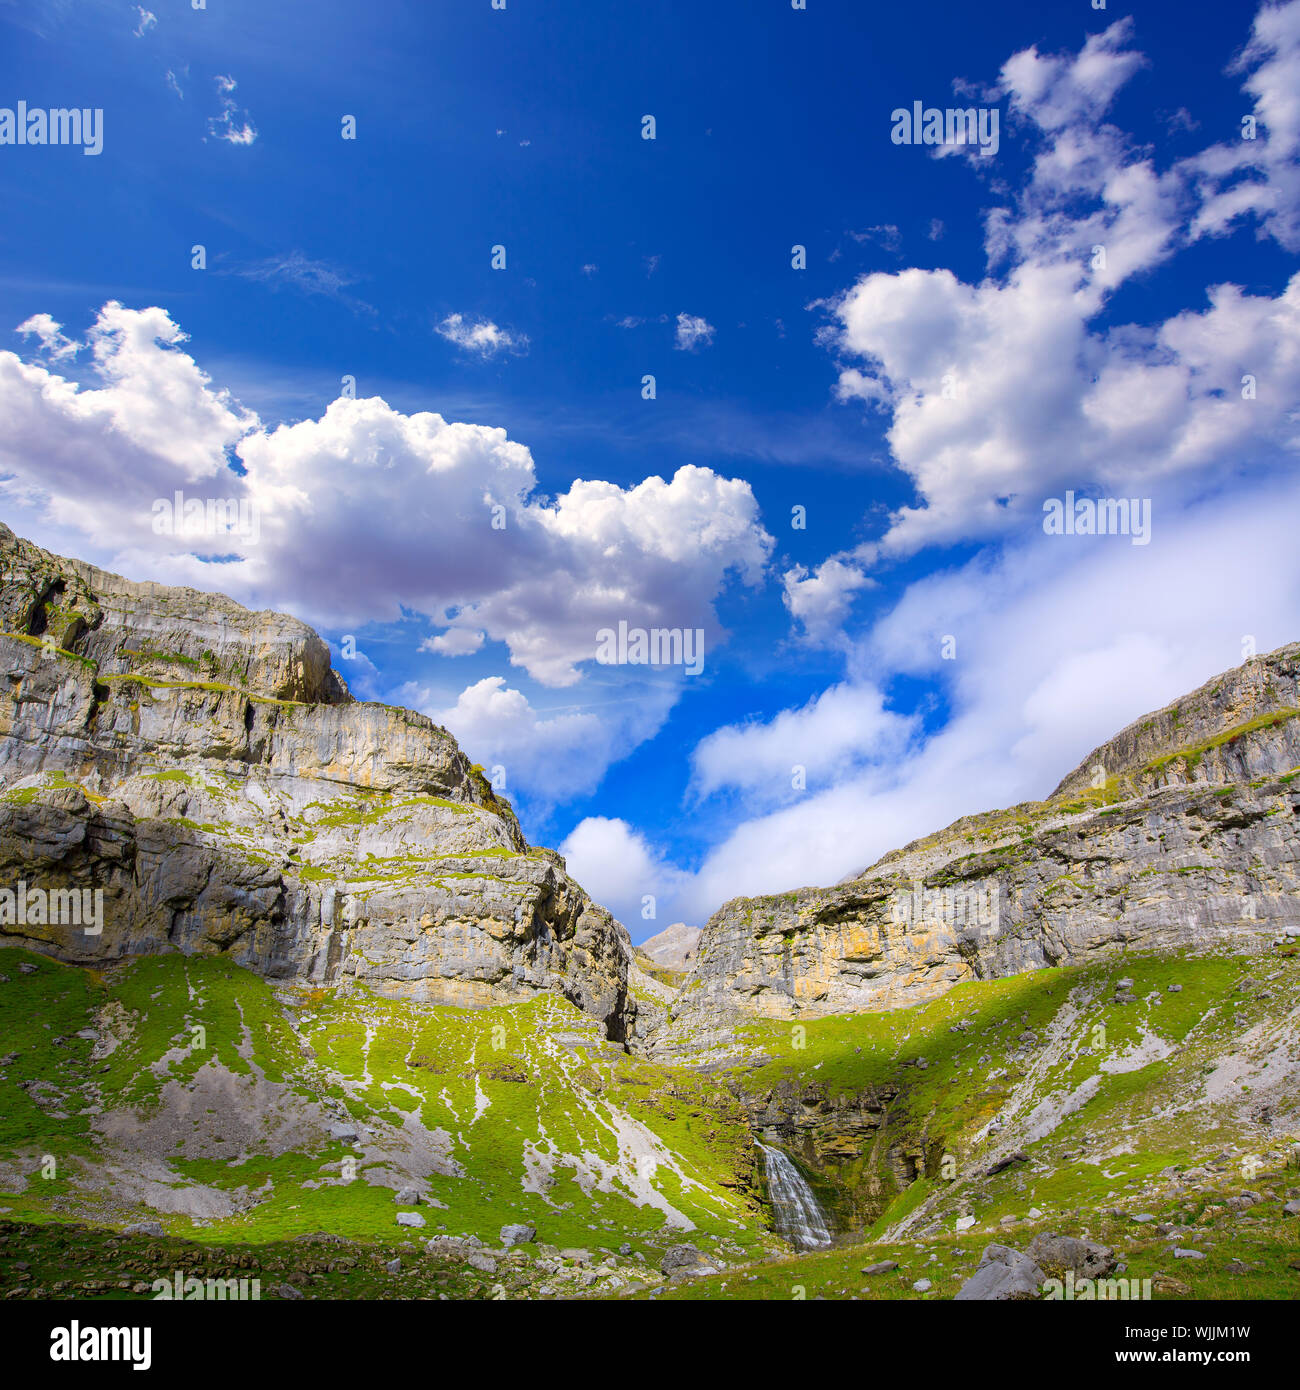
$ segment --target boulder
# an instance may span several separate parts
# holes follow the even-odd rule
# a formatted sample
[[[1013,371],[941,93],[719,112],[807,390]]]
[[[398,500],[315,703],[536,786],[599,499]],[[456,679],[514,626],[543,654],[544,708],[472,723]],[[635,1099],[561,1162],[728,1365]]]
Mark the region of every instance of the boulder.
[[[476,1235],[462,1236],[439,1235],[432,1238],[425,1245],[426,1253],[435,1257],[451,1259],[466,1259],[473,1253],[482,1248],[483,1243]]]
[[[1061,1277],[1068,1269],[1078,1278],[1098,1279],[1114,1270],[1117,1259],[1112,1249],[1081,1239],[1044,1232],[1037,1235],[1027,1249],[1027,1256],[1050,1276]]]
[[[396,1217],[397,1224],[405,1227],[422,1228],[426,1225],[426,1219],[422,1214],[411,1212],[399,1212]]]
[[[1036,1262],[1026,1254],[1002,1245],[992,1244],[985,1248],[976,1271],[964,1284],[955,1296],[955,1301],[998,1301],[1021,1300],[1035,1298],[1046,1276]]]
[[[532,1224],[526,1223],[504,1225],[500,1231],[500,1239],[503,1246],[508,1249],[516,1245],[534,1241],[536,1236],[536,1229]]]
[[[710,1262],[693,1244],[685,1243],[668,1247],[662,1258],[660,1266],[661,1272],[669,1278],[693,1277],[719,1273],[718,1267]]]

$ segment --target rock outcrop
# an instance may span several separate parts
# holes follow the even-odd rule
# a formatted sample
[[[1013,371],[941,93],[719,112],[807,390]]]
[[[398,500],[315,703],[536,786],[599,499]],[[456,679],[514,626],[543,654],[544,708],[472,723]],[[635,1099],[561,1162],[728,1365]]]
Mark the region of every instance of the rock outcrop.
[[[702,929],[682,923],[675,923],[643,942],[638,949],[658,965],[673,971],[683,971],[689,969],[699,944]]]
[[[223,596],[130,581],[43,551],[0,526],[0,790],[0,889],[0,936],[77,964],[166,951],[221,953],[267,977],[326,986],[358,979],[384,995],[432,1003],[487,1005],[558,991],[605,1024],[610,1038],[622,1041],[634,1027],[635,1007],[626,989],[630,948],[625,930],[570,879],[558,854],[528,846],[513,812],[443,729],[418,712],[353,700],[317,633],[285,614],[250,612]],[[96,922],[70,921],[69,888],[103,893]]]
[[[667,1055],[725,1047],[733,1025],[747,1016],[783,1018],[902,1007],[933,997],[961,981],[994,978],[1128,948],[1159,951],[1230,943],[1251,951],[1300,926],[1300,785],[1300,645],[1293,644],[1217,677],[1182,701],[1136,723],[1086,758],[1048,800],[968,818],[892,854],[837,886],[729,902],[706,923],[693,967],[653,1045]]]

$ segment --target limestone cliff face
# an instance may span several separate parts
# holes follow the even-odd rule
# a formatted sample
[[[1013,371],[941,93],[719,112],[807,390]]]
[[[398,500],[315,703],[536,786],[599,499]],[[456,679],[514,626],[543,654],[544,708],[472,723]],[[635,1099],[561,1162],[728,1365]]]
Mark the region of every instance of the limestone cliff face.
[[[286,615],[249,612],[223,596],[130,581],[50,554],[0,530],[0,888],[103,890],[99,931],[0,907],[0,935],[82,964],[159,951],[221,952],[266,976],[327,985],[358,979],[387,995],[434,1003],[486,1005],[556,990],[599,1019],[620,1041],[634,1028],[635,1008],[626,991],[630,949],[625,930],[570,879],[558,854],[528,847],[509,803],[498,797],[445,730],[410,710],[353,701],[317,634]]]
[[[782,1018],[902,1007],[933,997],[961,981],[1004,976],[1049,965],[1074,963],[1126,947],[1156,950],[1224,943],[1251,950],[1300,925],[1300,717],[1300,647],[1294,644],[1218,677],[1180,703],[1136,723],[1084,760],[1048,801],[962,819],[946,830],[887,855],[861,874],[834,887],[729,902],[708,921],[693,969],[654,1043],[665,1054],[726,1045],[733,1024],[749,1015]]]

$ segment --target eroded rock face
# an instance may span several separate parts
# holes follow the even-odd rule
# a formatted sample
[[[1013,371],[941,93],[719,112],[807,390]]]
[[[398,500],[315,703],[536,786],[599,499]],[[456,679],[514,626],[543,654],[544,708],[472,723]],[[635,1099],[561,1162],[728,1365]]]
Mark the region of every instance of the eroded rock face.
[[[0,905],[0,934],[71,961],[89,963],[160,951],[221,952],[266,976],[326,985],[357,979],[388,996],[477,1007],[556,990],[602,1021],[616,1040],[628,1036],[635,1011],[626,991],[630,948],[623,928],[571,881],[558,854],[528,847],[511,807],[467,760],[450,735],[420,713],[352,700],[317,634],[286,615],[248,612],[224,597],[128,581],[49,554],[0,529],[0,788],[0,887],[103,892],[98,929]]]
[[[688,969],[698,946],[702,929],[682,923],[675,923],[640,944],[639,950],[657,964],[671,970],[679,971]]]
[[[1139,722],[1086,760],[1049,801],[966,819],[885,857],[861,875],[834,887],[729,902],[707,922],[695,963],[653,1045],[665,1055],[726,1047],[733,1024],[748,1015],[782,1018],[903,1007],[934,997],[960,981],[1000,977],[1046,966],[1076,963],[1118,948],[1165,950],[1226,944],[1249,952],[1300,926],[1299,717],[1300,646],[1292,645],[1221,677],[1170,709]],[[1081,786],[1082,771],[1100,766],[1106,775]]]

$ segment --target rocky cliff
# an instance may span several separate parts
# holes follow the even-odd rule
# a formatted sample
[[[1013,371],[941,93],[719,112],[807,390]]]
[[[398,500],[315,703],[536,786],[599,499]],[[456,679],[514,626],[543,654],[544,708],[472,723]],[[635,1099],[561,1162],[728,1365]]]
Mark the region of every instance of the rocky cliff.
[[[671,971],[683,971],[688,969],[699,943],[701,929],[682,923],[675,923],[641,943],[639,950],[659,966]]]
[[[626,982],[631,951],[624,929],[570,879],[558,854],[528,847],[514,814],[444,730],[417,712],[352,699],[317,634],[285,614],[250,612],[223,596],[132,581],[51,554],[0,530],[0,889],[0,937],[81,965],[169,951],[223,955],[265,977],[324,986],[362,980],[378,993],[422,1002],[481,1006],[561,992],[622,1041],[636,1025]],[[103,891],[95,922],[73,921],[67,889]]]
[[[935,997],[959,982],[998,978],[1050,965],[1069,965],[1128,949],[1155,951],[1223,945],[1249,952],[1300,926],[1300,839],[1295,818],[1300,799],[1300,645],[1292,644],[1217,677],[1180,702],[1137,722],[1087,757],[1048,799],[965,819],[896,851],[840,885],[729,902],[708,920],[692,971],[653,1043],[657,1051],[684,1055],[730,1046],[734,1026],[749,1017],[790,1018],[902,1007]]]

